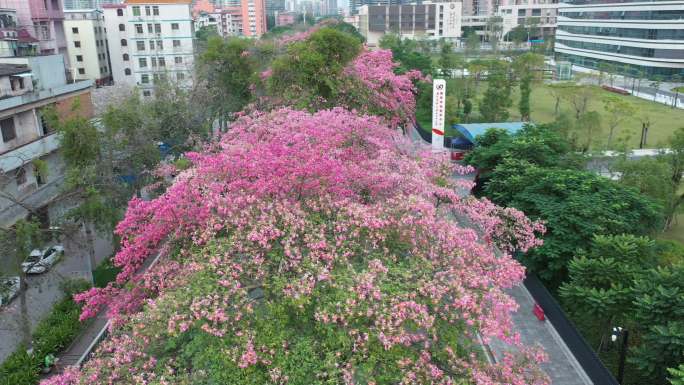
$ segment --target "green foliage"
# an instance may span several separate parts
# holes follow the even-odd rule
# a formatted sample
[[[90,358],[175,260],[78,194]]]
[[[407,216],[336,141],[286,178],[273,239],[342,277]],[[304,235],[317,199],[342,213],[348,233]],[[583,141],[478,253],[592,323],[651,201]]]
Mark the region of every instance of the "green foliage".
[[[612,319],[628,312],[632,304],[631,286],[634,279],[638,278],[647,269],[655,267],[656,262],[655,258],[656,252],[655,242],[645,237],[638,237],[626,234],[606,236],[597,235],[593,239],[588,253],[582,253],[568,264],[569,280],[563,283],[558,291],[560,295],[571,310],[577,313],[595,317],[600,320],[605,320],[609,326]]]
[[[502,122],[507,120],[509,116],[508,108],[512,105],[511,94],[511,85],[508,76],[508,70],[507,65],[503,62],[493,61],[489,63],[488,74],[488,87],[484,94],[483,99],[480,101],[479,108],[482,120],[489,122]]]
[[[531,218],[544,220],[547,228],[543,246],[528,253],[522,257],[522,261],[533,271],[537,272],[546,282],[558,284],[566,279],[568,263],[578,248],[585,247],[596,234],[606,235],[626,233],[635,234],[650,234],[661,226],[660,207],[652,201],[632,189],[624,187],[613,181],[589,172],[567,169],[539,167],[526,161],[507,158],[496,167],[484,189],[486,195],[496,203],[521,209]]]
[[[88,288],[88,283],[78,281],[69,284],[65,299],[57,303],[47,317],[38,324],[33,335],[33,355],[27,354],[25,346],[21,346],[0,365],[0,385],[33,385],[38,383],[40,379],[40,371],[46,355],[51,354],[55,355],[68,346],[84,326],[79,320],[80,306],[74,302],[71,296]]]
[[[532,80],[531,76],[524,76],[520,83],[520,98],[518,106],[522,121],[529,121],[531,112],[530,107],[531,81]]]
[[[272,75],[268,80],[267,88],[272,95],[276,95],[285,100],[293,101],[296,106],[304,108],[310,108],[321,103],[325,106],[333,107],[335,99],[338,95],[344,78],[341,74],[345,66],[360,52],[361,44],[356,38],[348,34],[325,26],[310,35],[308,39],[290,44],[287,49],[287,53],[274,60],[272,64]]]
[[[215,25],[210,25],[206,26],[203,26],[198,29],[195,33],[195,37],[197,41],[204,42],[206,42],[210,37],[214,37],[219,36]]]
[[[253,40],[242,38],[235,38],[223,39],[219,37],[210,37],[207,42],[207,48],[199,59],[199,78],[205,82],[209,96],[207,102],[218,119],[227,119],[234,113],[240,111],[251,101],[253,96],[249,86],[256,81],[256,75],[259,64],[252,53],[254,45]]]
[[[676,368],[669,368],[667,369],[669,373],[670,377],[667,379],[670,381],[671,385],[684,385],[684,363],[680,365]]]
[[[119,267],[114,266],[111,258],[107,258],[101,263],[93,270],[93,279],[95,287],[104,287],[110,282],[114,281],[116,277],[121,270]]]
[[[37,158],[31,162],[34,167],[34,174],[38,177],[45,179],[49,176],[49,171],[47,161]]]
[[[385,34],[380,40],[379,44],[381,48],[390,49],[393,55],[393,59],[399,63],[399,66],[395,69],[395,73],[401,74],[411,70],[418,70],[426,75],[432,73],[432,61],[430,57],[418,51],[417,43],[411,39],[403,39],[399,36],[394,34]]]

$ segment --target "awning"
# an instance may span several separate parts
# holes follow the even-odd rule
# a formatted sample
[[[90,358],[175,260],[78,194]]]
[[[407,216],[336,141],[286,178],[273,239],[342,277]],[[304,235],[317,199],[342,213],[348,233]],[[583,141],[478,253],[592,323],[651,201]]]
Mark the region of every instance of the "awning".
[[[14,77],[23,77],[21,78],[27,77],[31,77],[33,76],[32,72],[27,72],[25,73],[18,74],[12,75],[9,76]]]

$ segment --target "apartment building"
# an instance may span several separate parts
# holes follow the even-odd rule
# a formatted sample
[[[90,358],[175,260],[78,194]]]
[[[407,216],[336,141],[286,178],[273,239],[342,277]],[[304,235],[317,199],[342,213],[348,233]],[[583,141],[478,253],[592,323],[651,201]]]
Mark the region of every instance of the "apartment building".
[[[506,2],[498,7],[498,14],[502,17],[503,23],[503,36],[518,26],[524,26],[528,28],[530,35],[528,40],[540,40],[554,36],[557,25],[558,0],[512,0]]]
[[[126,0],[126,3],[105,5],[103,7],[107,40],[108,40],[113,81],[139,87],[143,96],[152,96],[155,80],[165,78],[187,87],[192,85],[194,53],[194,27],[191,11],[191,0]]]
[[[38,44],[38,52],[41,54],[59,54],[67,55],[66,43],[63,22],[64,17],[61,0],[0,0],[0,8],[5,9],[11,9],[16,11],[18,33],[36,39]]]
[[[257,38],[267,32],[267,28],[266,11],[265,0],[241,0],[242,26],[244,36]]]
[[[298,14],[295,12],[280,12],[276,14],[275,26],[283,26],[288,25],[295,24],[297,19]]]
[[[116,4],[121,2],[121,0],[64,0],[64,10],[71,10],[94,9],[101,9],[103,5],[108,4]]]
[[[18,28],[17,12],[13,9],[0,9],[0,57],[26,56],[38,54],[38,40],[34,38],[25,30]]]
[[[49,223],[51,218],[59,217],[65,206],[57,199],[61,193],[64,171],[64,164],[59,153],[59,142],[53,128],[41,117],[45,107],[54,106],[61,117],[76,113],[89,117],[93,116],[90,92],[93,82],[89,80],[68,84],[65,74],[65,63],[62,55],[0,58],[0,216],[0,226],[9,227],[18,220],[26,217],[30,211],[37,213],[43,223]],[[78,101],[79,109],[72,112],[75,101]],[[45,164],[44,168],[38,164]]]
[[[224,37],[233,36],[243,36],[242,9],[240,6],[232,6],[216,10],[219,16],[218,33]]]
[[[461,35],[461,20],[462,2],[442,2],[436,3],[424,2],[420,4],[392,5],[364,5],[360,7],[358,12],[359,20],[359,32],[367,39],[367,44],[371,47],[377,46],[381,37],[387,33],[396,33],[403,37],[414,39],[415,38],[438,39],[457,40]]]
[[[64,25],[66,34],[67,50],[69,57],[68,61],[71,65],[69,69],[72,79],[79,80],[91,79],[98,85],[105,84],[111,81],[111,74],[103,11],[94,9],[85,10],[65,10],[65,16]]]
[[[577,0],[560,4],[555,45],[555,55],[558,60],[569,61],[578,66],[597,69],[603,64],[611,65],[620,72],[632,75],[643,74],[649,77],[661,76],[666,79],[676,74],[684,75],[684,1],[631,2],[627,1],[597,1]]]

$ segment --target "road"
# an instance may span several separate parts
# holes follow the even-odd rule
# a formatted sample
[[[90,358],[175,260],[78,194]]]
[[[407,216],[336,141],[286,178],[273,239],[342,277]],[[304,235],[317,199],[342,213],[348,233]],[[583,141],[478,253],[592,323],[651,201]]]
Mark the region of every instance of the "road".
[[[61,290],[62,282],[68,279],[85,279],[90,281],[92,276],[88,254],[83,235],[79,234],[75,237],[63,240],[62,244],[65,249],[64,258],[45,274],[27,276],[27,282],[28,288],[26,292],[27,314],[31,327],[32,332],[40,320],[48,314],[56,302],[62,299],[65,293]],[[4,361],[18,346],[21,341],[24,318],[22,315],[20,294],[6,307],[0,310],[0,362]],[[96,240],[95,249],[98,263],[111,254],[112,250],[111,242],[103,238]],[[3,260],[3,267],[8,262]]]

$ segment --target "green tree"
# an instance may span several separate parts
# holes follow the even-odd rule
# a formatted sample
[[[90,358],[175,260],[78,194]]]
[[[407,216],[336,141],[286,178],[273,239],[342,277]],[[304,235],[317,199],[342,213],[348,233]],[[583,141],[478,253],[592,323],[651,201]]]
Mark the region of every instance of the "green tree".
[[[684,360],[684,262],[672,265],[649,270],[644,276],[635,281],[633,290],[635,295],[634,306],[634,319],[644,329],[641,342],[634,350],[629,360],[643,373],[657,383],[665,383],[667,375],[667,368],[675,367]]]
[[[670,376],[668,379],[670,381],[671,385],[684,385],[684,363],[680,365],[676,368],[669,368],[667,369]]]
[[[568,308],[583,318],[592,317],[600,326],[601,338],[597,351],[601,351],[601,346],[606,342],[606,338],[616,321],[624,322],[632,306],[633,297],[631,287],[633,280],[637,278],[646,270],[655,266],[655,259],[656,253],[655,242],[645,237],[638,237],[626,234],[603,236],[599,235],[594,237],[588,251],[581,253],[570,261],[568,267],[568,280],[559,287],[559,294]]]
[[[497,204],[515,207],[526,213],[529,217],[545,221],[547,229],[542,246],[522,256],[521,261],[548,283],[555,287],[567,278],[567,266],[578,248],[585,247],[595,235],[628,234],[650,234],[661,228],[661,209],[656,203],[632,189],[590,172],[568,169],[540,167],[527,161],[507,157],[494,169],[484,187],[484,194]]]
[[[479,54],[481,43],[480,37],[474,32],[467,36],[465,43],[465,49],[464,54],[465,52],[466,60],[470,57],[477,57]]]
[[[450,76],[451,70],[455,68],[458,64],[458,60],[456,54],[454,53],[453,46],[450,42],[445,41],[442,44],[439,58],[438,63],[442,72],[442,76]]]
[[[219,120],[221,129],[226,129],[228,120],[232,119],[234,113],[240,111],[251,101],[253,96],[250,87],[256,80],[256,75],[258,68],[258,64],[254,57],[252,49],[254,45],[252,40],[240,38],[223,39],[218,37],[210,37],[207,42],[207,49],[199,58],[198,75],[200,83],[205,87],[209,95],[206,101],[210,108],[214,117]]]
[[[519,24],[510,31],[508,35],[510,39],[514,42],[516,46],[520,46],[520,45],[528,40],[528,32],[527,28],[523,25]]]
[[[580,144],[581,148],[580,149],[582,153],[585,153],[594,147],[594,144],[601,131],[601,125],[602,117],[600,113],[596,111],[589,111],[580,115],[580,119],[576,121],[576,129],[581,132],[584,137],[584,141]]]
[[[310,35],[308,39],[290,44],[285,54],[275,59],[272,63],[272,74],[268,80],[267,88],[269,93],[285,101],[289,101],[296,106],[303,108],[312,108],[331,107],[337,105],[335,101],[339,94],[341,84],[345,81],[342,72],[345,66],[360,52],[361,44],[357,39],[350,35],[328,27],[318,30]]]
[[[619,126],[624,124],[624,123],[632,118],[636,111],[632,103],[622,97],[610,95],[605,97],[603,101],[608,123],[609,131],[606,147],[607,149],[611,149],[615,129]]]
[[[489,64],[488,71],[488,87],[479,105],[479,110],[483,120],[489,122],[499,122],[506,121],[509,116],[508,108],[512,105],[511,94],[511,86],[507,72],[507,67],[503,62],[493,61]]]
[[[521,120],[525,121],[529,121],[531,112],[530,107],[530,102],[531,86],[532,76],[524,76],[520,82],[520,98],[518,106],[519,111],[521,116]]]

